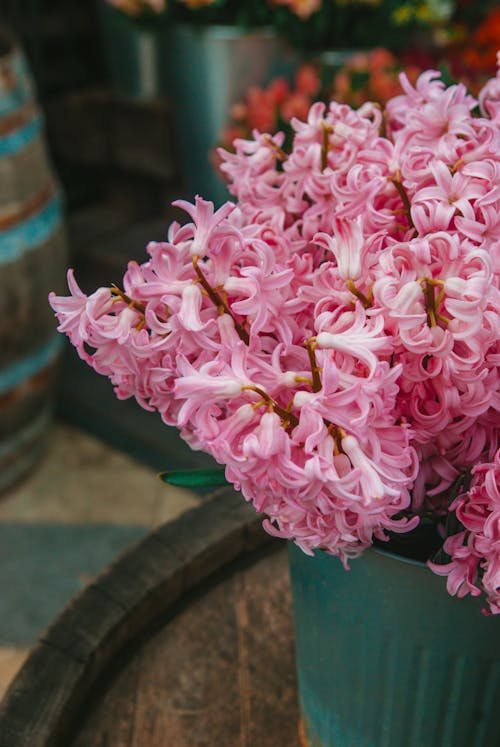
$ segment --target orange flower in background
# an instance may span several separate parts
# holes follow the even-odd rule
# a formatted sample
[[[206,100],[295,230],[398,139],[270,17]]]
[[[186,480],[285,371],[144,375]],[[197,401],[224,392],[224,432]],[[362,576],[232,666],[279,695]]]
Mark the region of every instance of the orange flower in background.
[[[321,8],[322,0],[275,0],[275,4],[287,6],[295,15],[304,20],[307,19]]]
[[[335,77],[334,83],[334,87],[339,100],[343,100],[351,91],[351,77],[345,69],[342,69]]]
[[[261,131],[272,130],[276,129],[277,115],[280,107],[290,94],[289,86],[285,78],[280,77],[273,80],[266,89],[255,86],[251,86],[247,92],[246,101],[233,106],[231,110],[231,116],[238,122],[245,120],[247,130],[251,131],[256,128]]]
[[[250,130],[257,129],[260,131],[268,131],[275,127],[277,106],[271,91],[252,86],[248,89],[247,96],[248,122]]]
[[[197,9],[202,7],[209,6],[214,4],[214,0],[177,0],[182,4],[183,4],[190,9]]]
[[[395,95],[400,93],[399,74],[401,66],[396,57],[386,49],[378,48],[372,51],[354,54],[339,71],[326,89],[322,87],[322,80],[318,66],[306,63],[299,67],[294,80],[294,87],[290,87],[286,79],[282,77],[275,78],[266,88],[251,86],[248,90],[244,100],[233,104],[229,112],[230,121],[221,134],[221,143],[230,150],[233,138],[249,138],[254,129],[259,131],[275,133],[281,129],[287,131],[290,127],[290,122],[294,117],[305,119],[312,103],[318,99],[328,101],[331,97],[342,103],[358,106],[368,100],[377,101],[382,104]],[[416,66],[408,66],[407,72],[411,82],[415,81],[421,69]]]
[[[159,14],[163,13],[166,10],[167,4],[166,0],[108,0],[109,5],[131,16],[138,16],[147,11]]]
[[[313,65],[305,64],[298,69],[295,79],[297,90],[306,95],[315,96],[319,93],[321,86],[321,80],[317,70]]]
[[[290,89],[287,80],[283,77],[278,77],[273,80],[269,85],[268,90],[267,88],[270,97],[274,102],[277,105],[281,104],[286,98],[289,94]]]
[[[376,48],[370,52],[370,60],[371,66],[375,69],[380,69],[389,67],[393,67],[397,64],[397,60],[394,54],[393,54],[388,50],[384,48]]]
[[[399,77],[402,66],[394,54],[384,48],[377,48],[369,52],[357,53],[352,56],[335,76],[330,94],[332,98],[340,102],[349,104],[356,107],[369,100],[383,104],[391,98],[401,92]],[[405,71],[412,82],[417,78],[419,70],[405,65]]]
[[[295,87],[293,91],[285,77],[278,77],[272,80],[266,88],[251,86],[246,93],[245,99],[232,105],[229,114],[231,120],[226,126],[221,134],[221,142],[226,148],[230,148],[235,137],[242,138],[249,138],[253,130],[274,132],[288,125],[292,117],[304,117],[307,113],[312,102],[320,94],[321,82],[317,70],[313,65],[304,64],[298,70],[295,77]]]
[[[500,7],[496,7],[489,11],[483,21],[473,34],[464,51],[464,56],[467,63],[473,70],[489,72],[495,70],[496,66],[496,55],[497,51],[500,47]]]
[[[293,92],[283,104],[280,110],[280,115],[283,120],[288,122],[294,117],[301,119],[306,119],[311,105],[311,99],[303,93],[296,91],[298,92]]]

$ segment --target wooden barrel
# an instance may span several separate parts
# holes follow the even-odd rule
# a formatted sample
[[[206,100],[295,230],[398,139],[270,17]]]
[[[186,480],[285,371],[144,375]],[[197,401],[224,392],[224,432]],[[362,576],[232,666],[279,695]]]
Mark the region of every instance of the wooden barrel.
[[[0,29],[0,492],[9,487],[29,470],[43,450],[44,436],[51,417],[56,363],[60,347],[53,313],[47,302],[48,291],[62,289],[66,262],[66,241],[62,217],[62,202],[61,193],[49,161],[43,131],[43,118],[35,99],[32,80],[23,52],[7,30]]]
[[[0,704],[0,747],[151,747],[155,745],[223,747],[300,747],[290,591],[285,543],[266,536],[252,507],[234,492],[225,490],[211,501],[150,533],[92,582],[63,612],[40,638]]]

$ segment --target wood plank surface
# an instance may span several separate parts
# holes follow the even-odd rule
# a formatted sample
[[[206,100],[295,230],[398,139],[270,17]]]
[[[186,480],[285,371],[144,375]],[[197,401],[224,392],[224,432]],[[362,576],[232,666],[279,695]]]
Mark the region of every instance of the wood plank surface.
[[[182,747],[298,747],[296,690],[287,562],[286,553],[282,551],[263,558],[248,568],[241,569],[189,604],[177,615],[130,653],[126,663],[111,682],[105,685],[89,707],[87,716],[70,747],[163,747],[168,744]]]
[[[283,546],[261,531],[260,519],[235,491],[223,488],[213,499],[154,531],[128,551],[75,598],[43,634],[0,704],[0,747],[69,747],[72,742],[79,747],[154,747],[161,744],[279,747],[293,747],[297,728],[289,590]],[[271,546],[283,552],[259,559]]]

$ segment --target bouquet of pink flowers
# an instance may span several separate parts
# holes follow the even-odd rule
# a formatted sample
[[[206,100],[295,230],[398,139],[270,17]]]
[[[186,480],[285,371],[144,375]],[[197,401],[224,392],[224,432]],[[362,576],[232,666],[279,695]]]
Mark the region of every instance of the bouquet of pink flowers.
[[[272,534],[292,540],[308,554],[317,548],[340,557],[344,564],[373,544],[408,532],[418,540],[420,527],[431,527],[440,550],[430,567],[448,578],[448,591],[459,596],[486,594],[491,612],[500,613],[499,299],[500,295],[500,76],[488,82],[476,101],[460,83],[446,88],[436,71],[426,71],[413,87],[402,74],[403,92],[389,100],[384,110],[370,102],[355,110],[336,102],[312,104],[306,120],[293,119],[294,142],[285,150],[283,135],[254,131],[252,138],[235,140],[235,153],[221,153],[235,199],[219,208],[197,196],[195,203],[176,202],[190,217],[189,223],[170,225],[167,241],[149,244],[150,259],[142,265],[130,262],[121,287],[101,288],[87,298],[69,272],[70,297],[49,297],[60,327],[90,366],[112,380],[118,398],[135,397],[144,408],[158,411],[167,424],[177,426],[191,447],[209,452],[225,469],[225,476],[266,518],[263,525]]]

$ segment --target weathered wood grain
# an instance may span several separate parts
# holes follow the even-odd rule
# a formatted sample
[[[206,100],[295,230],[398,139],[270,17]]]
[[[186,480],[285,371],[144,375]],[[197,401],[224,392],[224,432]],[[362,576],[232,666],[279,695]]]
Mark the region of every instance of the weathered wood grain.
[[[263,558],[248,568],[242,568],[188,605],[139,646],[115,677],[89,708],[86,719],[79,728],[71,747],[145,747],[163,747],[167,744],[183,747],[292,747],[298,746],[296,693],[286,554],[279,552]]]
[[[0,704],[0,747],[68,747],[73,732],[75,745],[152,747],[169,743],[177,745],[256,745],[278,747],[277,735],[289,735],[281,744],[293,747],[296,730],[296,715],[291,628],[285,559],[278,554],[251,565],[256,552],[274,542],[260,529],[260,519],[238,494],[224,488],[210,501],[148,535],[92,583],[61,614],[41,638]],[[260,736],[263,725],[273,737]]]
[[[66,243],[62,215],[62,207],[55,176],[48,157],[43,128],[43,117],[37,105],[31,75],[23,53],[10,33],[0,28],[0,70],[2,102],[0,117],[0,440],[0,493],[10,487],[29,471],[43,452],[43,440],[50,422],[53,402],[55,364],[58,357],[54,317],[47,300],[49,290],[62,290],[66,260]]]
[[[49,291],[60,293],[65,292],[65,276],[67,260],[67,251],[64,227],[61,223],[51,236],[30,251],[23,254],[14,262],[0,266],[0,367],[7,366],[27,356],[41,345],[54,336],[57,322],[47,299]]]
[[[16,214],[36,195],[40,194],[51,182],[49,178],[50,166],[48,162],[46,148],[42,138],[38,137],[33,139],[26,147],[14,152],[7,158],[0,159],[0,210],[2,217],[0,228],[9,227],[16,218]],[[26,116],[35,116],[36,112],[35,106],[31,103],[31,107],[26,109]],[[0,129],[3,121],[0,117]],[[6,219],[10,219],[10,224],[6,223]],[[21,124],[25,123],[21,119]]]

